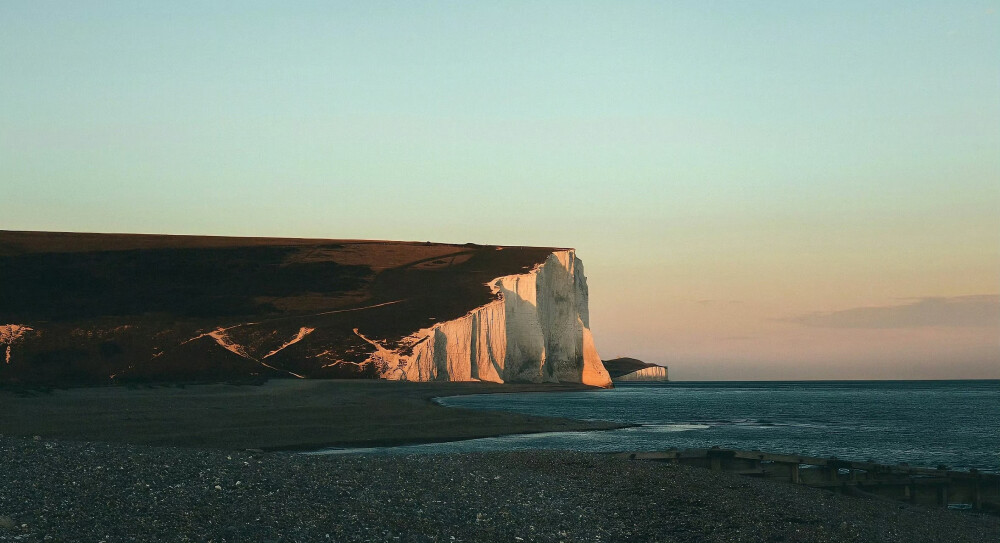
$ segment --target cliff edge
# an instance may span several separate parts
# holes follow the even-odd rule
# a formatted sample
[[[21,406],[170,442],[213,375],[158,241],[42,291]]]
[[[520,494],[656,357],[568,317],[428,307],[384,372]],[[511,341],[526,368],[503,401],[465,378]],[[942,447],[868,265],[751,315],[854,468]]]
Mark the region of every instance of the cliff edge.
[[[611,381],[594,346],[589,326],[588,292],[582,264],[573,249],[440,244],[410,242],[27,232],[0,231],[0,351],[0,382],[43,383],[93,383],[123,381],[222,380],[279,376],[301,378],[376,378],[423,381],[571,382],[610,387]]]

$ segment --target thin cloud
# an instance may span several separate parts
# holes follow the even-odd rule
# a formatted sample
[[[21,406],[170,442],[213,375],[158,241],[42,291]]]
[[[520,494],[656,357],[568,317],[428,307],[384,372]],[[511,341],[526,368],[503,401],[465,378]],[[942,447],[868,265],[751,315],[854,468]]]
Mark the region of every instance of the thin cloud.
[[[723,304],[732,305],[738,305],[744,302],[740,300],[730,300],[702,299],[699,300],[694,300],[694,302],[700,305],[706,306],[711,305],[719,305]]]
[[[870,329],[932,327],[977,327],[1000,326],[1000,295],[974,295],[955,297],[934,297],[920,298],[905,304],[871,307],[862,307],[830,312],[817,312],[801,315],[788,320],[807,326],[831,328],[865,328]]]

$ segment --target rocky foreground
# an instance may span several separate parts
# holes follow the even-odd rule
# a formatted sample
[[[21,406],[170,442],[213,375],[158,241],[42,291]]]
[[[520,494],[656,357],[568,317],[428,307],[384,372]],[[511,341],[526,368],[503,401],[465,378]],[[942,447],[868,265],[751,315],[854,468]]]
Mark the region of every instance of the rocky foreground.
[[[823,491],[680,466],[627,461],[594,454],[540,451],[457,455],[306,456],[287,453],[261,453],[0,437],[0,541],[172,542],[353,541],[517,541],[666,542],[676,541],[931,542],[995,542],[1000,540],[1000,518],[847,497]]]

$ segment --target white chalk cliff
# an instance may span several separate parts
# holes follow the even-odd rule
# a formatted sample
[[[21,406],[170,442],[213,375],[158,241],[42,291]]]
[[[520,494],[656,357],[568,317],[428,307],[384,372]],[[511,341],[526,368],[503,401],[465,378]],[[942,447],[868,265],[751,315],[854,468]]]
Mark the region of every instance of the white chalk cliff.
[[[575,382],[604,387],[611,387],[611,380],[596,350],[589,326],[588,290],[582,264],[572,249],[553,252],[546,260],[527,273],[499,277],[488,283],[496,296],[494,301],[474,309],[465,316],[422,329],[404,339],[398,346],[388,347],[357,333],[377,349],[369,359],[384,379],[420,381],[442,380],[453,381],[531,382]]]
[[[668,381],[668,368],[661,366],[650,366],[639,370],[614,378],[614,382],[661,382]]]

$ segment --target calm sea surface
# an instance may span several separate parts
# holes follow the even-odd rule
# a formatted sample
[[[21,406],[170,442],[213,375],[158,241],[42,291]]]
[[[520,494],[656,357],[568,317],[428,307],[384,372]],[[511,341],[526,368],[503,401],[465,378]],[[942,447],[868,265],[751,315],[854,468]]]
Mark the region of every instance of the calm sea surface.
[[[444,398],[438,401],[446,406],[513,411],[530,414],[613,421],[642,425],[635,428],[601,432],[570,432],[502,437],[376,450],[382,452],[453,452],[542,448],[611,452],[705,447],[715,445],[725,448],[760,450],[889,463],[905,462],[915,466],[938,466],[1000,472],[1000,381],[812,381],[808,382],[699,382],[618,384],[614,390],[572,393],[529,393],[476,395]]]

